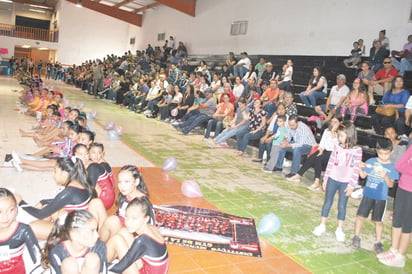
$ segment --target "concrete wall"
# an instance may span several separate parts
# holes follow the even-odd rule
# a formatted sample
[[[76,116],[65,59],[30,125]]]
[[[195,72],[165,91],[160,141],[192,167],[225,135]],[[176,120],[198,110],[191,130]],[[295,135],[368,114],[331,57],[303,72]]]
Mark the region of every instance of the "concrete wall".
[[[406,41],[407,36],[412,33],[412,25],[409,21],[412,4],[411,0],[397,0],[393,1],[381,0],[317,0],[313,1],[295,0],[284,1],[264,0],[255,1],[245,0],[197,0],[196,17],[192,17],[164,6],[149,11],[144,14],[141,35],[140,46],[145,47],[148,42],[160,46],[164,42],[156,42],[157,33],[166,32],[166,37],[175,36],[175,40],[186,41],[189,52],[196,54],[206,54],[210,53],[221,54],[231,51],[238,53],[245,50],[252,54],[317,55],[348,55],[352,46],[352,42],[360,38],[364,39],[368,50],[372,43],[373,39],[377,38],[379,30],[386,29],[391,43],[391,48],[401,48]],[[232,22],[248,20],[248,28],[247,35],[237,36],[230,36],[230,27]]]

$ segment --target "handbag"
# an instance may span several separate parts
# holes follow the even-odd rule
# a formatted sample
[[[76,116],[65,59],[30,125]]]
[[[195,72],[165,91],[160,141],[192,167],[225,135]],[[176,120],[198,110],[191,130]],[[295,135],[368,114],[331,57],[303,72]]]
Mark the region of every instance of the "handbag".
[[[397,113],[397,109],[393,107],[390,107],[378,106],[375,111],[378,114],[385,116],[392,116],[396,114]]]

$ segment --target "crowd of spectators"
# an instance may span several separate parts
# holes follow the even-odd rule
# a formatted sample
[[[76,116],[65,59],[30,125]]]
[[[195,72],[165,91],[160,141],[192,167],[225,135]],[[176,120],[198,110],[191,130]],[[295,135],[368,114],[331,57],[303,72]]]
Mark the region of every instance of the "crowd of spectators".
[[[308,188],[317,191],[320,187],[320,174],[325,168],[334,147],[331,140],[337,128],[351,127],[358,117],[369,115],[374,133],[382,136],[392,127],[395,135],[407,139],[411,130],[410,117],[412,98],[409,91],[404,88],[404,72],[412,69],[411,62],[412,36],[408,36],[408,42],[401,51],[391,51],[386,31],[382,30],[370,49],[369,57],[364,57],[365,47],[362,39],[354,42],[350,58],[344,60],[344,65],[355,70],[358,77],[351,83],[346,83],[346,76],[341,73],[336,77],[336,84],[328,89],[328,81],[320,66],[313,67],[311,76],[305,89],[293,88],[293,60],[289,59],[277,72],[272,63],[261,57],[254,67],[247,52],[241,52],[239,60],[232,51],[227,56],[221,70],[213,72],[203,59],[197,66],[190,65],[186,49],[181,41],[176,49],[173,37],[161,47],[154,48],[149,44],[144,51],[128,52],[121,56],[108,55],[102,59],[90,60],[67,69],[51,66],[50,78],[71,84],[96,98],[105,100],[150,118],[171,124],[185,135],[204,123],[205,129],[204,142],[211,147],[228,147],[227,139],[236,136],[237,143],[237,156],[243,156],[250,140],[258,140],[259,152],[253,162],[265,162],[263,172],[282,172],[286,154],[292,154],[291,172],[285,176],[289,181],[298,181],[309,167],[315,167],[315,182]],[[313,117],[321,131],[323,141],[319,149],[313,129],[299,115],[294,93],[306,107],[312,108],[319,115]],[[18,81],[25,82],[27,68],[21,66]],[[302,160],[307,156],[310,160],[300,167]],[[396,143],[398,139],[388,137],[391,143]],[[345,124],[339,123],[346,120]]]

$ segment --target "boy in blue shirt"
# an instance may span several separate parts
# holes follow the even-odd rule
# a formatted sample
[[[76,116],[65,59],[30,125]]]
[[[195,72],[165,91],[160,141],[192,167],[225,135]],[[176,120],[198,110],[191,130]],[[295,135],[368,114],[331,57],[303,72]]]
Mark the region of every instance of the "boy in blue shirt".
[[[287,137],[287,130],[285,125],[288,118],[284,115],[279,115],[277,118],[276,123],[274,127],[274,138],[272,143],[272,147],[270,155],[270,160],[262,170],[267,173],[272,173],[275,166],[277,162],[279,154],[281,148],[280,145]]]
[[[355,235],[352,240],[352,247],[356,249],[360,249],[361,243],[360,232],[364,221],[372,210],[372,219],[375,223],[376,235],[376,242],[373,248],[377,255],[383,251],[382,236],[384,227],[382,221],[384,213],[386,209],[386,202],[388,195],[388,188],[393,187],[394,181],[399,179],[399,173],[395,168],[394,163],[391,162],[390,157],[392,153],[393,146],[391,141],[385,138],[385,139],[378,140],[376,150],[378,157],[372,158],[361,164],[360,175],[363,179],[367,177],[362,199],[357,212],[357,217],[355,227]]]

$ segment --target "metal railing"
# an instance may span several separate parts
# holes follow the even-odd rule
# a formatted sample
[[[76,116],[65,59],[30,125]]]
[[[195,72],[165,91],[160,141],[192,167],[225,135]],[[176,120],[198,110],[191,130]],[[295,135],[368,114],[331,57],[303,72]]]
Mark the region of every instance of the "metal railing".
[[[58,30],[54,31],[47,30],[38,28],[27,27],[14,25],[4,24],[0,24],[0,36],[5,36],[37,40],[51,42],[58,42],[58,36],[59,32]]]

